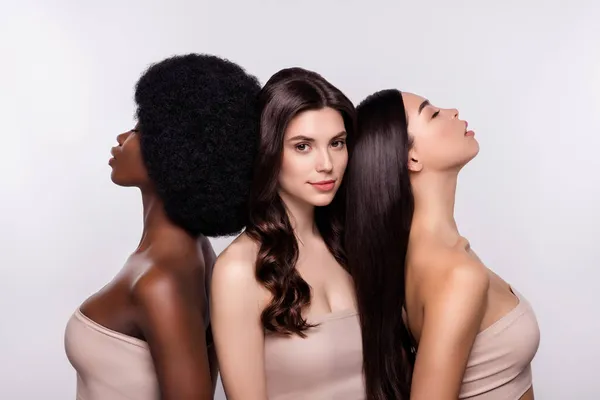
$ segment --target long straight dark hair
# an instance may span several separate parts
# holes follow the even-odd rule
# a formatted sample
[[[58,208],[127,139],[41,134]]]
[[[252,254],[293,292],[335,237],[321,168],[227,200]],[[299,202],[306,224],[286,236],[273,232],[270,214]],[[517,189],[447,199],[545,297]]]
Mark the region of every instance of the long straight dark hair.
[[[335,109],[342,115],[348,137],[353,136],[355,121],[355,110],[351,101],[339,90],[317,73],[300,68],[289,68],[280,71],[271,77],[259,94],[260,128],[260,141],[249,203],[250,215],[246,233],[261,245],[256,262],[256,278],[272,293],[272,300],[262,313],[261,320],[266,331],[284,334],[296,334],[304,338],[304,331],[312,326],[301,315],[302,309],[310,304],[311,294],[309,286],[295,269],[298,256],[298,244],[283,202],[278,193],[278,184],[283,152],[284,135],[288,125],[299,113],[309,110],[317,110],[327,107]],[[343,245],[344,193],[345,189],[343,181],[331,205],[315,208],[316,225],[328,249],[342,266],[346,267],[346,257]]]
[[[405,262],[414,206],[414,202],[408,171],[408,154],[411,144],[407,130],[407,122],[402,95],[398,90],[388,89],[370,95],[357,106],[357,129],[354,139],[354,149],[350,158],[346,174],[347,192],[347,210],[345,241],[349,269],[354,279],[362,331],[364,370],[368,400],[397,400],[409,398],[414,358],[410,333],[403,320],[402,313],[405,302]]]

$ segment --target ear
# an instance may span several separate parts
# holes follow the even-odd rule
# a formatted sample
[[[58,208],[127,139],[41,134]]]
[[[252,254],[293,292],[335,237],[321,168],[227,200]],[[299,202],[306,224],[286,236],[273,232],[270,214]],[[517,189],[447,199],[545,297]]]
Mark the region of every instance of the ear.
[[[419,157],[414,148],[410,150],[409,149],[408,158],[408,168],[410,172],[419,172],[422,170],[423,166],[421,162],[419,161]]]

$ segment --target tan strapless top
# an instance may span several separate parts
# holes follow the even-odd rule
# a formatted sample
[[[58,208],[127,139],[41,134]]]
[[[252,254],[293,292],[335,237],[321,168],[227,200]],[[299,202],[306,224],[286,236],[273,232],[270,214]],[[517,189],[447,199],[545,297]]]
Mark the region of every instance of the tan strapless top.
[[[459,399],[494,400],[517,400],[531,387],[532,383],[531,363],[538,349],[540,340],[540,333],[536,317],[531,306],[521,294],[513,290],[514,295],[519,299],[518,305],[506,315],[484,330],[477,335],[470,354],[464,376]]]
[[[361,331],[357,311],[347,310],[332,313],[310,322],[319,324],[316,328],[310,329],[304,339],[296,335],[288,337],[268,334],[265,338],[265,365],[268,396],[269,400],[364,400],[366,396],[362,371],[363,364]]]
[[[65,348],[68,359],[77,373],[77,400],[159,400],[159,390],[154,367],[147,343],[141,340],[107,329],[88,318],[78,310],[72,316],[67,325],[65,333]]]

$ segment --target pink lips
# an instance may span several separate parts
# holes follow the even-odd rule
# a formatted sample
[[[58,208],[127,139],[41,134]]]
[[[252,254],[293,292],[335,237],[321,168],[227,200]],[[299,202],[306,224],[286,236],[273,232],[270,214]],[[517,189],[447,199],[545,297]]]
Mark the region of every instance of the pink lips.
[[[468,126],[468,122],[466,120],[465,123],[465,136],[469,137],[473,137],[475,135],[474,131],[470,130],[467,131]]]
[[[327,192],[332,190],[334,188],[335,184],[335,180],[323,180],[325,181],[315,182],[309,182],[310,184],[318,190],[323,192]]]

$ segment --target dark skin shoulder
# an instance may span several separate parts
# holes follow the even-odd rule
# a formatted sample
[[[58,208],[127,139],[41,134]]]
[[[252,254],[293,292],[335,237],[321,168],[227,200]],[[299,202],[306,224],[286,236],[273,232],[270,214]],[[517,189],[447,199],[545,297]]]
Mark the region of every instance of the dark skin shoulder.
[[[177,229],[161,229],[149,238],[143,239],[139,249],[128,258],[122,269],[111,282],[83,303],[80,308],[82,313],[97,323],[113,331],[145,341],[152,357],[156,372],[162,400],[213,399],[218,368],[212,342],[206,340],[210,335],[208,300],[210,277],[216,256],[207,238],[194,239]]]

